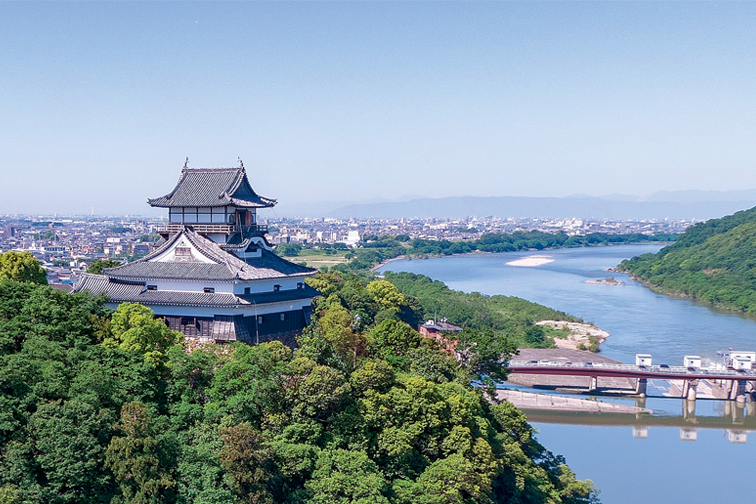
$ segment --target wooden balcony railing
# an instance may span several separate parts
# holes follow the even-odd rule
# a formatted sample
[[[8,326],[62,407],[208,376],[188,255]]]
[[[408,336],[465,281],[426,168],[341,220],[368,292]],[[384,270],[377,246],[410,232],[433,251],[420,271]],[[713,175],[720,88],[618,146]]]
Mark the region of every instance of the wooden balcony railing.
[[[249,235],[264,234],[268,232],[268,225],[262,225],[241,226],[224,224],[211,224],[205,223],[201,224],[195,223],[188,223],[184,224],[178,223],[173,223],[157,227],[157,233],[162,234],[171,234],[179,232],[184,225],[191,228],[196,232],[206,234],[225,234],[229,235],[240,231],[244,236]]]

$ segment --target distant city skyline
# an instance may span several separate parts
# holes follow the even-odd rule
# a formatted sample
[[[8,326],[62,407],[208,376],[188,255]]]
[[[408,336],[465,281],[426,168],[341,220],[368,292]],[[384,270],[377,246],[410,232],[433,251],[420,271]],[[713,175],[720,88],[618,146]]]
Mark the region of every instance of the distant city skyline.
[[[725,191],[756,188],[756,35],[756,2],[738,3],[402,2],[60,3],[1,2],[0,15],[0,214],[90,214],[160,215],[145,202],[171,189],[186,155],[191,167],[236,166],[242,157],[255,190],[288,206],[308,202],[362,202],[416,197],[491,196],[649,195],[658,191],[699,190]]]

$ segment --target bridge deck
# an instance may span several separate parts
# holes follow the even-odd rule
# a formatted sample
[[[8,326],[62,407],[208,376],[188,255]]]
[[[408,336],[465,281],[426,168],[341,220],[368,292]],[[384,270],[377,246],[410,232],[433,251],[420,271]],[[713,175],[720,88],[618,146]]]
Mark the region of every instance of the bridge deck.
[[[663,367],[658,365],[648,366],[641,366],[630,364],[600,363],[586,362],[570,362],[510,360],[506,366],[512,373],[572,376],[640,378],[671,380],[693,380],[697,379],[716,380],[739,380],[756,381],[756,370],[742,370],[738,371],[712,368],[688,368],[681,366],[675,366]]]

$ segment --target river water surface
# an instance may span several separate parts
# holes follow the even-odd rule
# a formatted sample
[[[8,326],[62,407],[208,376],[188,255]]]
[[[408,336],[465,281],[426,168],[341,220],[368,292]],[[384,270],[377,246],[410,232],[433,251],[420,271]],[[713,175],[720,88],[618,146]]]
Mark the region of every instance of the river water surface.
[[[683,356],[693,354],[714,360],[718,350],[756,350],[756,321],[696,304],[690,301],[654,293],[622,274],[606,272],[622,260],[639,254],[659,251],[660,245],[623,245],[538,252],[553,261],[533,268],[506,264],[536,254],[532,252],[466,255],[424,260],[398,260],[384,266],[378,271],[404,271],[422,274],[444,282],[452,289],[521,297],[582,318],[609,332],[611,336],[602,346],[602,355],[632,364],[636,353],[651,353],[655,363],[682,365]],[[679,399],[648,398],[645,406],[654,410],[654,420],[619,419],[533,414],[533,423],[539,431],[538,440],[554,452],[562,454],[579,478],[591,478],[601,491],[601,501],[607,504],[662,503],[710,503],[751,501],[756,467],[755,403],[741,409],[731,402],[698,400],[692,415]],[[607,275],[626,283],[622,286],[587,284],[586,280],[604,279]]]

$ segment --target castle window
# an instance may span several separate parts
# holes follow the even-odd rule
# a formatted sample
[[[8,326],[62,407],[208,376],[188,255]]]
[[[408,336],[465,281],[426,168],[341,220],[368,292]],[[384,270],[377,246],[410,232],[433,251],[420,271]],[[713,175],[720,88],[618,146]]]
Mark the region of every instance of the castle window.
[[[280,291],[281,289],[281,285],[277,284],[275,284],[273,290],[276,291]]]
[[[211,287],[205,287],[203,290],[204,293],[215,293],[215,288]]]
[[[263,318],[262,316],[258,316],[257,318],[257,322],[258,324],[262,324],[263,322]]]
[[[283,321],[285,320],[285,315],[286,314],[282,313],[280,315],[280,320]]]
[[[147,285],[146,288],[146,290],[151,291],[156,291],[157,289],[157,285]]]
[[[304,289],[304,282],[298,282],[297,285],[297,289]]]
[[[245,287],[244,290],[244,294],[250,294],[251,292],[251,288],[249,287]]]

